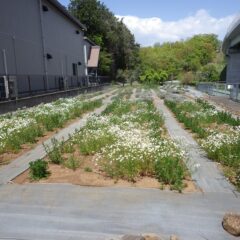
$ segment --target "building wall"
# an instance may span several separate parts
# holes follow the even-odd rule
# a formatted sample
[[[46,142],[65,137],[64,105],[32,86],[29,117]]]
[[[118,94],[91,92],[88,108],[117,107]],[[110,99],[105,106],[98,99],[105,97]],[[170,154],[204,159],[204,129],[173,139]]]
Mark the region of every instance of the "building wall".
[[[45,12],[41,9],[43,28],[43,35],[42,33],[39,0],[1,0],[0,17],[0,75],[5,73],[3,53],[3,49],[5,49],[7,62],[8,74],[33,75],[45,75],[45,69],[42,37],[44,37],[45,47],[45,53],[48,53],[52,55],[52,59],[46,60],[46,68],[49,76],[55,75],[72,76],[73,74],[73,63],[77,64],[77,68],[78,76],[84,76],[84,61],[83,46],[84,44],[83,33],[77,24],[74,23],[65,16],[46,0],[42,0],[42,4],[47,5],[49,10],[50,11]],[[77,29],[80,34],[75,34]]]
[[[5,49],[6,55],[8,74],[43,74],[43,56],[41,36],[39,16],[39,7],[38,0],[1,0],[0,15],[0,74],[4,74],[5,72],[3,61],[3,49]]]
[[[230,83],[236,83],[240,84],[240,52],[236,53],[231,53],[227,58],[227,82]]]
[[[46,52],[52,55],[53,59],[47,60],[47,70],[49,75],[60,75],[69,76],[73,75],[73,64],[77,64],[77,74],[79,76],[84,76],[84,57],[83,48],[84,42],[83,37],[83,33],[80,28],[56,9],[50,4],[46,1],[43,1],[43,4],[48,6],[49,11],[43,13],[44,38],[45,40]],[[79,34],[76,33],[78,30]],[[77,63],[82,63],[80,65]]]

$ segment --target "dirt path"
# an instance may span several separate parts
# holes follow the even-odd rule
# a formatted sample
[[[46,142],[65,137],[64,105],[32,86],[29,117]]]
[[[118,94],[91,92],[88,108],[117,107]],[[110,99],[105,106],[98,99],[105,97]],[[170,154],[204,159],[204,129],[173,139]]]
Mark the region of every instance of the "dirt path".
[[[7,183],[16,177],[20,174],[28,169],[29,165],[29,163],[38,159],[43,159],[46,155],[46,153],[44,148],[42,144],[38,144],[35,148],[25,153],[14,160],[9,164],[0,168],[0,184],[5,184]],[[51,146],[51,139],[55,138],[58,140],[65,140],[65,141],[69,139],[69,134],[72,135],[75,131],[80,129],[81,128],[85,125],[87,120],[91,115],[96,114],[100,114],[106,107],[111,101],[112,96],[108,96],[109,94],[111,93],[104,93],[106,94],[104,95],[109,97],[103,100],[103,105],[92,112],[87,114],[83,115],[80,120],[73,123],[52,136],[43,143],[46,145]],[[91,99],[97,99],[101,96],[95,96],[97,97]]]
[[[162,112],[165,118],[165,125],[169,133],[172,138],[180,143],[187,153],[189,158],[186,163],[188,167],[192,172],[192,177],[196,182],[199,188],[204,192],[215,192],[230,193],[234,194],[235,190],[233,186],[226,180],[223,174],[219,169],[216,163],[213,162],[206,157],[206,153],[202,150],[198,144],[193,138],[190,133],[183,129],[177,121],[172,114],[164,104],[164,101],[158,98],[156,93],[154,91],[152,92],[155,106]]]

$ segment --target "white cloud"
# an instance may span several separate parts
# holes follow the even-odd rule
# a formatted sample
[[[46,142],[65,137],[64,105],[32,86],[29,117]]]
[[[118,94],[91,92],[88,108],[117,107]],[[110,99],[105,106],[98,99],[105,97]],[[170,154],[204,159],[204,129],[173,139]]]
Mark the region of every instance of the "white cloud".
[[[229,26],[235,17],[235,15],[232,15],[221,18],[215,18],[210,15],[206,10],[203,9],[196,12],[195,15],[191,16],[175,21],[164,21],[160,18],[156,17],[148,18],[141,18],[134,16],[117,16],[119,19],[123,18],[123,21],[134,34],[137,42],[144,46],[148,46],[152,45],[157,42],[174,41],[185,39],[192,36],[196,34],[211,33],[217,34],[221,40],[226,33]]]

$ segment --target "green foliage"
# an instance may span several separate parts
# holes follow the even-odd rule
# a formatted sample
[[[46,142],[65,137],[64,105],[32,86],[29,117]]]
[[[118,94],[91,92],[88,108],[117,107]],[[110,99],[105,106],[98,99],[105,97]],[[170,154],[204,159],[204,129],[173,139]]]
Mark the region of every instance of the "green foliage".
[[[75,151],[73,142],[71,141],[67,141],[69,142],[65,142],[62,147],[62,152],[65,153],[73,153]]]
[[[220,43],[216,35],[210,34],[205,34],[201,35],[197,35],[191,38],[184,41],[180,41],[173,43],[169,43],[157,44],[153,47],[146,47],[140,49],[140,55],[143,72],[142,70],[142,74],[144,77],[142,77],[142,81],[146,81],[149,82],[149,79],[154,79],[155,72],[159,73],[163,71],[166,73],[164,81],[166,77],[168,80],[175,79],[179,78],[181,76],[182,80],[186,83],[193,82],[195,78],[196,73],[200,71],[200,76],[204,75],[207,78],[211,78],[207,81],[214,81],[219,80],[219,76],[223,65],[223,56],[217,53],[220,47]],[[213,66],[207,64],[214,62]]]
[[[168,76],[167,72],[163,70],[164,71],[157,71],[151,68],[149,68],[142,72],[141,77],[140,75],[140,80],[142,83],[149,84],[161,84],[165,81],[167,80]]]
[[[126,82],[127,82],[128,78],[127,72],[121,69],[120,68],[117,72],[116,79],[117,81],[123,84],[123,87]]]
[[[90,155],[94,154],[98,152],[105,146],[114,142],[115,140],[114,136],[106,130],[100,131],[101,128],[104,128],[104,125],[100,125],[95,123],[96,122],[88,122],[87,125],[76,134],[73,139],[73,143],[76,144],[81,153],[85,155]],[[96,132],[93,131],[95,130]]]
[[[182,182],[184,178],[186,169],[185,168],[185,167],[180,160],[181,159],[170,157],[166,157],[168,158],[163,158],[155,162],[155,175],[159,182],[163,182],[163,183],[171,185],[173,189],[181,191],[181,190],[183,187],[183,182]]]
[[[104,147],[109,144],[112,144],[114,141],[115,140],[113,135],[108,133],[107,130],[104,134],[98,135],[86,135],[86,137],[82,138],[80,137],[76,139],[76,142],[78,146],[81,153],[85,155],[91,155],[98,152]],[[83,133],[84,135],[84,132]]]
[[[5,145],[4,149],[1,150],[1,148],[0,148],[0,152],[12,151],[16,152],[21,149],[22,144],[27,143],[35,143],[37,137],[41,137],[43,135],[43,131],[41,127],[36,124],[29,124],[28,126],[20,131],[13,132],[10,136],[8,133],[7,137],[5,141]],[[7,133],[7,128],[6,131]]]
[[[132,70],[127,69],[129,70],[124,70],[120,69],[117,71],[116,80],[122,83],[123,85],[128,82],[132,85],[132,84],[134,81],[138,81],[140,76],[139,77],[140,72],[140,69],[136,68]]]
[[[74,172],[80,165],[79,159],[78,161],[74,156],[75,155],[70,155],[70,156],[64,163],[64,165],[68,168],[73,170]]]
[[[177,118],[180,122],[184,123],[185,127],[189,129],[196,134],[201,145],[206,152],[209,158],[221,163],[228,168],[227,176],[236,186],[240,187],[239,181],[240,155],[240,133],[239,129],[240,123],[240,119],[236,119],[232,117],[229,113],[221,111],[217,111],[214,106],[203,100],[197,98],[197,102],[193,102],[187,101],[182,103],[178,103],[174,101],[165,101],[165,103],[173,112]]]
[[[70,118],[73,119],[81,116],[82,114],[92,110],[96,108],[101,106],[102,104],[102,100],[96,100],[94,101],[90,101],[82,102],[81,104],[77,103],[78,104],[73,104],[73,106],[69,109],[70,113]]]
[[[63,125],[66,120],[62,115],[61,113],[55,113],[53,114],[43,115],[39,115],[36,117],[36,121],[44,127],[47,131],[51,131],[55,128],[59,128],[63,127]]]
[[[183,84],[189,85],[194,83],[195,81],[195,76],[193,72],[185,72],[181,75],[180,79],[181,78],[182,85]]]
[[[52,145],[51,147],[47,145],[43,144],[43,145],[48,156],[51,162],[51,163],[55,164],[59,164],[63,163],[62,150],[63,146],[63,142],[59,142],[57,139],[53,138],[52,140],[51,138],[51,145]]]
[[[30,168],[30,178],[33,180],[39,180],[43,178],[45,178],[50,174],[48,170],[48,163],[45,161],[40,159],[34,162],[30,162],[29,164]]]
[[[231,114],[227,112],[221,111],[217,113],[217,115],[216,120],[218,124],[222,124],[223,123],[227,124],[231,126],[240,126],[240,119],[238,118],[233,118]]]
[[[121,100],[122,99],[117,99],[107,106],[108,107],[104,110],[103,114],[110,114],[110,113],[117,116],[121,116],[130,112],[132,106],[130,102]]]
[[[147,144],[143,147],[136,145],[127,144],[116,141],[116,146],[114,143],[106,145],[102,153],[103,157],[99,163],[104,171],[111,177],[117,179],[125,179],[132,182],[136,181],[139,176],[158,176],[159,181],[171,185],[173,189],[181,190],[183,187],[182,181],[186,172],[181,163],[180,157],[174,156],[174,154],[180,152],[172,142],[163,140],[162,127],[164,123],[164,118],[156,110],[152,101],[146,101],[132,102],[115,100],[105,113],[110,117],[110,122],[116,126],[124,129],[125,124],[129,125],[130,123],[136,126],[137,131],[141,125],[145,132],[147,129],[148,135],[152,142],[152,143],[163,144],[158,151],[157,147],[151,150],[151,143],[147,148]],[[160,161],[159,168],[161,164],[162,171],[170,168],[164,164],[171,164],[171,166],[176,168],[172,175],[165,176],[155,166],[156,161]],[[168,156],[172,156],[169,159],[170,163],[164,161],[164,159],[168,159]],[[132,109],[134,109],[134,113],[132,115]],[[129,115],[129,119],[125,117]],[[160,179],[160,174],[162,178]]]
[[[111,67],[113,62],[112,55],[107,52],[106,50],[102,50],[100,54],[99,65],[99,70],[102,75],[108,75],[111,71]]]
[[[111,74],[115,77],[117,69],[131,69],[135,67],[139,60],[139,45],[135,41],[134,36],[129,30],[123,22],[117,18],[115,16],[104,4],[97,0],[71,0],[68,7],[69,11],[87,27],[87,36],[101,46],[102,50],[100,56],[100,74]]]
[[[209,64],[208,64],[202,67],[201,72],[200,71],[201,76],[200,80],[202,81],[211,82],[219,81],[220,79],[220,73],[221,73],[216,64],[211,63]]]
[[[86,172],[92,172],[93,171],[91,167],[85,167],[84,170]]]

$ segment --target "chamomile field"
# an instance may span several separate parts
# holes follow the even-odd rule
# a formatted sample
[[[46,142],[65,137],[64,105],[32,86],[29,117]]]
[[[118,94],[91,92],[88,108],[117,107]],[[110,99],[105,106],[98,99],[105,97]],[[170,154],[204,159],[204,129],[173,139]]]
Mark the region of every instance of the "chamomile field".
[[[46,104],[41,104],[35,107],[22,109],[12,113],[5,114],[0,116],[0,166],[9,163],[10,160],[24,149],[29,150],[33,145],[37,143],[43,138],[50,135],[58,129],[62,128],[71,121],[80,117],[85,113],[89,112],[102,105],[102,101],[103,97],[101,97],[102,92],[91,94],[85,96],[81,96],[70,98],[65,98]]]
[[[240,189],[240,119],[232,117],[228,112],[217,110],[215,107],[207,102],[197,98],[196,101],[185,101],[181,103],[167,100],[165,103],[172,111],[180,122],[183,123],[185,127],[193,132],[199,144],[206,152],[209,158],[220,163],[227,178]]]
[[[120,92],[106,108],[102,114],[91,116],[87,121],[86,126],[72,136],[69,141],[63,142],[53,139],[52,143],[53,148],[45,147],[47,154],[43,164],[41,159],[30,166],[28,179],[37,180],[44,178],[42,182],[70,182],[82,185],[98,185],[100,186],[113,185],[119,186],[124,185],[156,188],[176,190],[180,192],[184,189],[190,188],[195,189],[191,179],[191,175],[184,163],[186,157],[184,150],[179,147],[168,135],[164,125],[164,118],[155,108],[152,100],[149,96],[150,92],[147,90],[138,89],[133,101],[129,99],[132,92],[130,88]],[[37,171],[43,168],[45,169],[44,173]],[[19,181],[28,181],[22,179]]]

